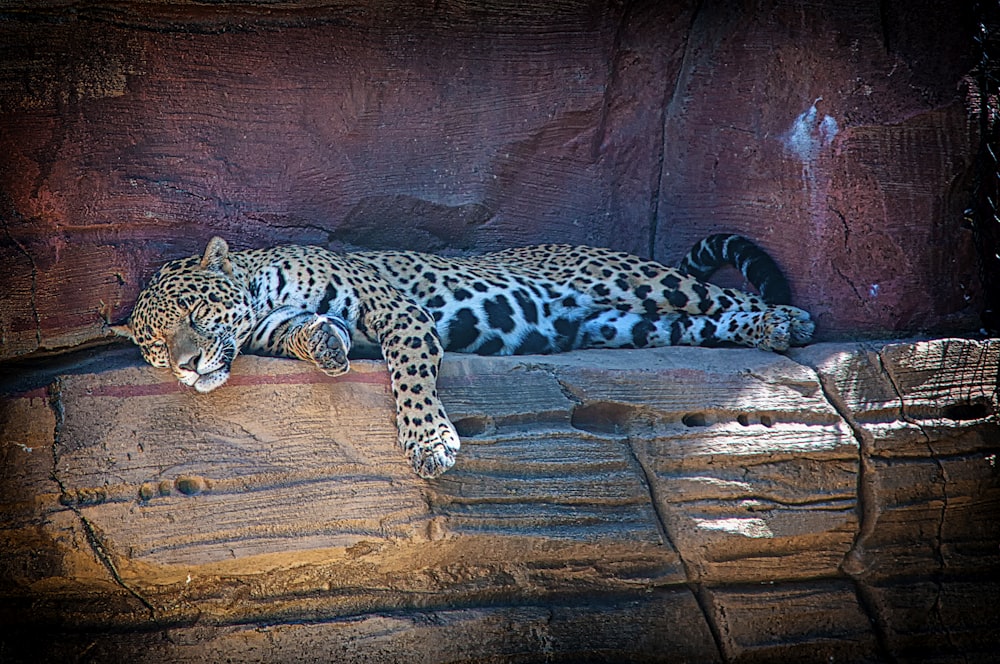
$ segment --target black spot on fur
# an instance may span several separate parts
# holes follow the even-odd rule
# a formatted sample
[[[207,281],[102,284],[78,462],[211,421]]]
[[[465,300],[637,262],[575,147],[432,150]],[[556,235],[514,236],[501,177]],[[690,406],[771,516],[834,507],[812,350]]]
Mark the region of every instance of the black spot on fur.
[[[436,295],[428,300],[427,299],[426,306],[429,308],[440,308],[444,306],[446,301],[440,295]]]
[[[675,309],[679,310],[683,309],[688,305],[689,299],[686,294],[679,290],[675,290],[671,291],[665,291],[665,298]]]
[[[594,293],[601,297],[606,297],[610,295],[610,289],[604,284],[594,284],[593,289]]]
[[[519,346],[514,350],[514,354],[522,355],[523,354],[537,354],[549,352],[549,340],[537,330],[531,330],[524,338]]]
[[[600,329],[601,336],[606,340],[612,340],[616,335],[616,330],[613,326],[609,325],[603,325]]]
[[[479,335],[477,328],[477,319],[470,309],[464,308],[459,310],[449,322],[448,327],[448,337],[449,341],[446,350],[453,351],[458,351],[468,347],[475,342]]]
[[[504,348],[504,343],[501,337],[493,337],[481,345],[475,352],[480,355],[495,355]]]
[[[698,304],[699,310],[703,313],[707,313],[713,304],[708,296],[708,289],[704,284],[695,282],[697,283],[692,284],[692,291],[699,297]]]
[[[438,341],[434,334],[429,332],[424,335],[424,342],[428,353],[435,355],[439,353]]]
[[[637,348],[645,348],[648,344],[648,335],[655,330],[655,326],[647,320],[641,320],[632,327],[632,343]]]
[[[515,325],[512,315],[514,313],[507,299],[503,295],[499,295],[492,300],[486,300],[483,305],[487,316],[489,326],[494,329],[498,329],[506,333],[510,332],[514,329]]]
[[[531,298],[521,290],[516,290],[513,294],[516,301],[523,313],[525,321],[530,324],[536,324],[538,321],[538,315],[537,306]]]
[[[457,301],[463,301],[472,297],[472,294],[467,290],[462,288],[458,288],[452,293]]]
[[[335,287],[332,283],[328,283],[323,297],[317,308],[317,312],[321,314],[329,313],[330,309],[331,303],[337,296],[337,291]]]
[[[660,280],[660,284],[666,288],[671,290],[679,288],[681,280],[677,275],[668,273]]]
[[[643,300],[644,317],[650,320],[655,320],[659,318],[658,304],[652,299]]]
[[[683,315],[679,317],[672,323],[671,328],[670,341],[671,345],[678,345],[684,332],[685,332],[690,323],[690,317]]]
[[[705,320],[702,329],[701,345],[710,347],[719,345],[719,341],[716,335],[717,327],[713,321],[709,320]]]

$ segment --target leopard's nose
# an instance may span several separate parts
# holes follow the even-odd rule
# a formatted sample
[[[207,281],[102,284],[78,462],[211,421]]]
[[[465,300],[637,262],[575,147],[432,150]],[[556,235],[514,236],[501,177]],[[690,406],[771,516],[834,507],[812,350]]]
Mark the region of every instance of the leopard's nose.
[[[202,354],[200,351],[191,355],[187,359],[178,362],[178,368],[197,373],[197,367]]]

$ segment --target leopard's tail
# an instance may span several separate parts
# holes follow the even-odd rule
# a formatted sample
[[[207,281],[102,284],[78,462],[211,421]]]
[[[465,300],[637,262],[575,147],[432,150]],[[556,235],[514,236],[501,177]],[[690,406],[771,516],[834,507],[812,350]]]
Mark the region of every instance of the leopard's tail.
[[[775,262],[765,251],[749,240],[741,236],[733,234],[713,234],[694,245],[678,266],[684,273],[700,279],[705,279],[718,269],[726,265],[730,265],[740,270],[747,279],[758,291],[763,299],[770,304],[790,304],[791,300],[790,286]]]

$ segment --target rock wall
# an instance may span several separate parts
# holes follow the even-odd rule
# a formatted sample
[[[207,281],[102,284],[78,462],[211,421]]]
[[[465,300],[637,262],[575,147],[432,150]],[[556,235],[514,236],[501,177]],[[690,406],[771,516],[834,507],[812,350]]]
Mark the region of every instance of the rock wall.
[[[25,372],[3,384],[0,518],[0,653],[5,661],[427,661],[853,661],[988,662],[997,655],[1000,552],[997,392],[1000,344],[946,339],[913,343],[819,344],[784,356],[749,350],[677,348],[648,351],[594,351],[547,357],[493,358],[449,356],[441,372],[441,395],[464,440],[458,465],[435,482],[416,479],[396,447],[387,375],[380,363],[359,361],[352,373],[333,379],[297,361],[238,357],[229,385],[205,396],[180,387],[168,373],[142,365],[134,352],[93,352],[86,361]]]
[[[193,254],[214,234],[224,235],[236,249],[292,241],[334,247],[395,247],[464,253],[543,241],[601,244],[674,263],[695,240],[714,231],[741,231],[772,251],[791,279],[796,302],[815,313],[823,340],[974,330],[981,301],[969,231],[961,229],[975,140],[965,114],[963,76],[969,69],[974,22],[968,3],[884,2],[646,2],[320,2],[272,3],[64,2],[14,0],[0,15],[0,358],[73,346],[104,335],[104,321],[125,318],[143,281],[166,259]]]
[[[242,357],[227,388],[199,397],[139,361],[134,349],[89,350],[48,364],[36,355],[101,340],[106,322],[124,319],[143,283],[164,260],[197,252],[216,233],[238,248],[299,241],[341,249],[383,247],[466,253],[542,241],[601,244],[674,263],[695,240],[714,231],[740,231],[769,249],[790,277],[796,302],[814,313],[823,340],[974,330],[981,300],[969,232],[961,228],[976,137],[966,118],[964,83],[974,26],[967,3],[880,1],[836,2],[383,2],[205,3],[12,1],[0,12],[0,359],[32,358],[0,367],[0,661],[726,661],[991,661],[998,635],[997,344],[957,340],[812,346],[781,356],[745,350],[670,349],[532,358],[447,358],[441,378],[443,398],[464,439],[460,464],[437,482],[417,481],[396,451],[387,381],[381,364],[364,362],[336,380],[292,362]]]

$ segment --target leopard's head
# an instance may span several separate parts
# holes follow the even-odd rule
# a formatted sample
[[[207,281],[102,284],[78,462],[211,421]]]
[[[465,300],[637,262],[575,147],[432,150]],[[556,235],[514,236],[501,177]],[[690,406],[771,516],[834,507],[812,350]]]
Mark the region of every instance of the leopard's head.
[[[180,382],[202,392],[208,392],[224,384],[229,378],[231,363],[255,326],[255,317],[249,292],[234,279],[227,243],[216,236],[209,242],[204,255],[169,262],[162,266],[139,296],[127,325],[111,328],[118,334],[131,338],[140,348],[144,359],[155,367],[170,368]]]

